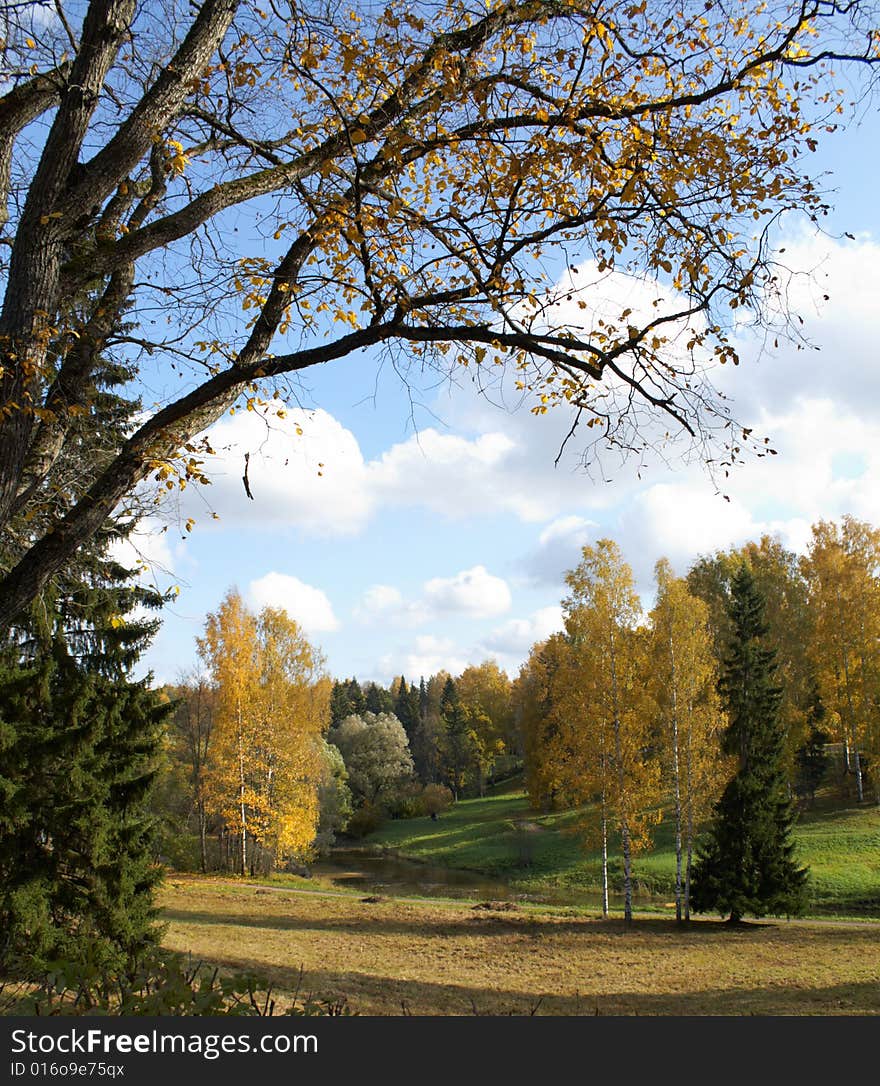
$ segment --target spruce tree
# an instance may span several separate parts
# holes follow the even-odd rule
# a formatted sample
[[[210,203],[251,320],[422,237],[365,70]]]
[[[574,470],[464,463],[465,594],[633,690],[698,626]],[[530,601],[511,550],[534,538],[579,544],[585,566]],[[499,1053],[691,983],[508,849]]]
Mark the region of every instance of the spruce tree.
[[[783,764],[784,734],[778,717],[782,691],[775,683],[775,651],[767,646],[764,601],[747,566],[743,564],[732,579],[729,611],[731,634],[719,687],[729,720],[723,743],[724,752],[738,759],[736,771],[714,808],[714,819],[694,865],[691,902],[695,911],[728,914],[731,922],[739,921],[744,915],[799,914],[804,908],[807,869],[797,866],[791,834],[793,815]]]
[[[345,683],[335,680],[333,684],[330,699],[330,708],[331,726],[336,726],[349,716],[354,715],[354,710]]]
[[[33,624],[34,637],[25,644],[6,644],[0,664],[0,889],[0,928],[5,932],[0,957],[38,973],[57,961],[106,971],[130,967],[156,939],[152,892],[161,874],[153,854],[154,821],[145,802],[158,763],[163,721],[169,709],[145,683],[128,680],[127,656],[150,636],[150,622],[120,622],[119,594],[124,591],[126,611],[137,603],[128,589],[109,585],[88,591],[104,598],[90,601],[88,657],[77,651],[81,627],[72,637],[65,606],[59,600],[47,620]]]
[[[389,691],[374,682],[370,682],[364,690],[366,711],[378,715],[382,713],[394,713],[394,700]]]
[[[356,715],[362,715],[366,710],[366,699],[359,683],[357,679],[353,677],[346,681],[345,686],[346,692],[351,708],[351,712]]]
[[[438,764],[439,760],[438,741],[440,725],[439,712],[436,708],[432,711],[426,682],[422,676],[416,696],[418,703],[418,724],[410,744],[417,778],[424,784],[438,783]]]
[[[466,784],[473,774],[475,758],[474,741],[469,715],[461,702],[454,680],[449,676],[445,684],[440,703],[440,713],[442,729],[439,745],[439,753],[442,777],[452,792],[456,802],[460,799]]]
[[[414,684],[408,686],[405,679],[402,675],[400,683],[393,707],[393,712],[404,727],[410,747],[413,747],[420,721],[419,704],[419,693]]]
[[[133,530],[134,517],[119,515],[49,584],[35,604],[13,627],[0,631],[0,966],[39,972],[57,961],[99,972],[129,967],[156,939],[153,889],[160,875],[153,853],[153,823],[146,801],[159,756],[163,720],[169,709],[144,681],[132,681],[130,671],[156,631],[159,621],[138,617],[144,608],[159,608],[162,595],[134,583],[132,574],[111,557],[112,544]],[[89,482],[83,464],[102,463],[140,406],[117,391],[132,375],[123,367],[102,360],[92,401],[69,421],[72,435],[51,485],[44,483],[36,517],[16,519],[0,541],[0,567],[14,561],[33,531],[57,523]]]

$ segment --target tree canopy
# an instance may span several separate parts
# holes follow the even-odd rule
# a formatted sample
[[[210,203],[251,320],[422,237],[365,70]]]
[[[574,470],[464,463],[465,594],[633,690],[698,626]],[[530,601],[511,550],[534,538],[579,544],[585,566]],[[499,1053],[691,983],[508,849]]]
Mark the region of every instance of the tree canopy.
[[[100,463],[86,465],[90,484],[60,519],[15,535],[0,580],[0,625],[7,624],[139,483],[164,487],[204,479],[205,428],[241,400],[271,415],[273,381],[370,347],[386,352],[399,368],[470,366],[481,387],[506,370],[538,413],[562,402],[591,437],[634,450],[668,431],[689,432],[722,464],[736,459],[751,441],[709,383],[712,363],[738,360],[728,334],[737,309],[769,321],[778,268],[771,258],[767,231],[788,208],[821,216],[824,198],[802,163],[822,131],[836,126],[844,109],[835,72],[841,61],[877,62],[876,4],[823,0],[679,4],[630,0],[499,0],[488,4],[294,5],[208,0],[190,8],[126,0],[56,5],[57,18],[34,27],[34,6],[10,6],[4,43],[5,92],[0,98],[0,174],[4,288],[0,328],[0,530],[35,509],[56,489],[77,416],[100,420],[93,373],[102,351],[121,357],[165,391]]]

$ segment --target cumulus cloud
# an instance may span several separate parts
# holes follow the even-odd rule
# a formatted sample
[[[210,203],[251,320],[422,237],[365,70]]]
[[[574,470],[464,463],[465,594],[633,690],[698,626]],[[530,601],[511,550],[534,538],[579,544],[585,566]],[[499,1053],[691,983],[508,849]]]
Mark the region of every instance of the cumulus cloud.
[[[490,617],[506,612],[511,606],[511,596],[509,588],[504,580],[489,573],[484,566],[480,565],[461,572],[450,578],[434,578],[424,583],[425,601],[434,612],[443,614],[453,612],[476,618]]]
[[[561,584],[566,571],[573,568],[579,561],[583,547],[595,541],[599,533],[597,523],[577,515],[570,515],[554,519],[539,535],[537,547],[524,558],[522,565],[529,580],[538,585]]]
[[[366,589],[359,604],[354,609],[354,617],[363,623],[370,624],[378,619],[385,625],[410,627],[421,625],[430,619],[430,612],[422,600],[406,601],[399,589],[391,585],[377,584]]]
[[[534,644],[543,640],[563,628],[563,612],[561,606],[553,605],[538,609],[527,619],[512,619],[492,631],[481,643],[488,653],[499,655],[505,659],[514,658],[519,662],[526,656]]]
[[[290,617],[300,624],[307,633],[333,632],[340,627],[329,599],[323,590],[307,584],[292,576],[273,571],[250,583],[247,594],[250,603],[258,609],[268,606],[285,610]]]
[[[389,448],[374,460],[365,461],[356,436],[326,411],[291,409],[284,420],[251,412],[240,412],[217,423],[206,433],[216,453],[206,464],[212,486],[187,490],[182,499],[184,514],[204,518],[205,502],[224,524],[290,525],[308,537],[338,537],[361,533],[381,508],[420,507],[453,519],[511,513],[525,521],[544,520],[560,507],[560,488],[535,486],[532,472],[522,473],[517,466],[523,457],[514,439],[498,429],[468,437],[427,429]],[[254,498],[250,501],[243,485],[246,452],[249,488]]]
[[[308,536],[345,536],[360,532],[373,512],[374,502],[365,487],[366,466],[356,437],[324,410],[291,409],[283,420],[268,412],[265,418],[257,411],[240,411],[217,422],[206,434],[216,453],[206,465],[212,486],[198,489],[198,498],[204,498],[221,519],[221,524],[293,525]],[[184,496],[197,517],[202,508],[190,487]],[[243,481],[246,466],[249,487],[254,500],[248,498]]]
[[[514,437],[503,431],[509,420],[498,416],[495,426],[471,439],[429,428],[393,447],[368,466],[368,482],[377,501],[391,505],[418,505],[452,518],[510,513],[525,521],[543,520],[556,506],[555,497],[531,485],[531,480],[521,475],[522,452]]]
[[[777,253],[783,290],[788,307],[802,319],[795,326],[804,339],[795,343],[781,336],[777,345],[748,339],[744,329],[738,344],[747,366],[719,372],[719,387],[732,396],[739,414],[757,415],[761,410],[771,413],[787,412],[795,402],[831,399],[844,410],[880,420],[880,367],[875,365],[877,296],[880,289],[880,245],[867,237],[837,240],[804,232],[787,239]]]
[[[762,527],[739,500],[725,501],[703,483],[693,480],[689,482],[658,484],[648,488],[634,500],[619,520],[619,537],[640,587],[653,582],[653,565],[659,557],[667,557],[675,569],[681,571],[698,554],[708,553],[743,542],[760,534]]]
[[[492,630],[486,637],[469,640],[432,634],[418,635],[412,642],[401,645],[396,653],[382,655],[372,672],[379,681],[387,682],[394,676],[402,673],[408,677],[430,676],[443,669],[454,675],[460,674],[466,667],[492,659],[513,678],[532,647],[563,627],[562,609],[557,604],[537,609],[529,618],[511,620]]]
[[[866,420],[828,400],[803,400],[788,412],[761,416],[773,433],[778,455],[737,467],[717,493],[696,467],[668,481],[649,485],[623,502],[604,533],[618,539],[643,591],[650,590],[655,559],[664,554],[681,573],[695,557],[766,535],[777,535],[787,547],[801,554],[809,544],[811,524],[821,519],[834,519],[848,513],[874,523],[880,522],[880,423]]]
[[[403,674],[407,676],[429,676],[445,669],[452,674],[460,674],[469,664],[479,662],[471,653],[462,650],[461,646],[454,639],[439,637],[432,635],[421,635],[416,637],[410,649],[400,654],[386,654],[380,659],[377,670],[382,681],[388,681],[395,675]]]
[[[406,600],[398,588],[389,585],[379,584],[368,587],[354,611],[355,617],[367,624],[379,621],[386,625],[411,627],[452,618],[481,619],[494,617],[507,611],[511,604],[511,592],[506,581],[490,573],[481,565],[460,572],[450,577],[435,577],[424,582],[421,595],[413,600]]]

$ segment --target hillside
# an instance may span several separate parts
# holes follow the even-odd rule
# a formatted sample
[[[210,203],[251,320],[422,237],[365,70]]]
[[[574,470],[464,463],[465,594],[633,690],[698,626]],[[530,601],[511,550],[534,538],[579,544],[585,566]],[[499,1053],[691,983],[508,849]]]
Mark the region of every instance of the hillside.
[[[363,845],[373,850],[389,850],[422,862],[476,871],[509,880],[525,891],[552,885],[585,889],[600,885],[600,853],[578,833],[579,813],[572,810],[542,814],[530,810],[525,792],[513,791],[461,802],[435,822],[428,818],[392,821],[364,839]],[[875,910],[880,917],[880,807],[821,809],[801,815],[794,832],[800,861],[810,867],[810,912],[864,914]],[[674,887],[674,852],[672,824],[666,821],[657,826],[653,851],[639,855],[633,864],[638,891],[668,896]],[[612,885],[620,867],[612,845]]]

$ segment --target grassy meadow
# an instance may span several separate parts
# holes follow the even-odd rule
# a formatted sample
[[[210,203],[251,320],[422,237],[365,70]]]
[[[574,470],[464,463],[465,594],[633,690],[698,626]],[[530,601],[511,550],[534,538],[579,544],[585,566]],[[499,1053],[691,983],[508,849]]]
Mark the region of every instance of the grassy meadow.
[[[615,917],[603,921],[595,907],[388,897],[341,891],[326,880],[276,876],[260,885],[234,879],[170,876],[161,893],[166,946],[234,972],[254,970],[267,978],[281,1007],[296,993],[329,1000],[345,999],[353,1012],[366,1015],[691,1015],[823,1015],[880,1014],[880,922],[880,856],[880,809],[818,810],[800,818],[796,833],[799,858],[811,868],[811,920],[765,920],[732,928],[715,918],[700,918],[678,927],[662,903],[638,914],[630,931]],[[365,840],[364,847],[514,881],[523,892],[550,886],[591,888],[599,877],[599,856],[585,847],[573,812],[535,814],[519,791],[504,792],[460,803],[439,819],[394,820]],[[674,859],[670,826],[659,826],[653,852],[636,860],[636,876],[642,889],[666,894],[671,887]]]
[[[590,888],[601,884],[600,852],[578,830],[581,817],[575,810],[542,814],[532,811],[522,791],[503,791],[485,798],[461,801],[436,821],[426,818],[391,821],[362,841],[365,848],[392,851],[423,862],[478,871],[510,880],[525,891],[551,886]],[[794,831],[799,860],[810,867],[810,911],[818,914],[863,915],[872,913],[880,919],[880,806],[836,809],[821,808],[801,815]],[[674,841],[672,824],[667,821],[656,827],[653,850],[635,857],[634,870],[637,888],[647,893],[670,895],[674,885]],[[619,869],[619,859],[611,858],[612,878]]]
[[[346,1002],[353,1012],[365,1015],[825,1015],[880,1014],[880,922],[880,864],[880,808],[821,809],[801,816],[796,829],[798,856],[811,870],[811,919],[767,919],[732,927],[714,917],[701,917],[679,927],[669,914],[674,864],[671,826],[659,825],[653,851],[635,861],[637,883],[642,890],[658,894],[627,931],[618,915],[603,921],[595,906],[386,896],[338,889],[328,876],[305,879],[279,874],[258,884],[239,879],[170,875],[161,892],[164,945],[231,972],[256,972],[267,979],[281,1008],[296,995]],[[534,813],[516,787],[483,798],[461,802],[435,822],[428,818],[392,821],[362,842],[362,848],[401,855],[429,864],[469,870],[514,883],[523,892],[559,887],[590,889],[599,881],[599,857],[577,832],[577,812]]]
[[[847,1015],[880,1013],[880,923],[829,921],[764,921],[732,928],[716,920],[701,919],[681,928],[665,917],[640,915],[628,932],[619,920],[603,921],[583,909],[541,907],[481,908],[473,903],[372,898],[311,888],[249,885],[243,882],[187,876],[169,878],[161,893],[166,946],[234,971],[257,971],[269,979],[280,1008],[296,993],[327,999],[345,998],[353,1012],[368,1015],[646,1015]]]

